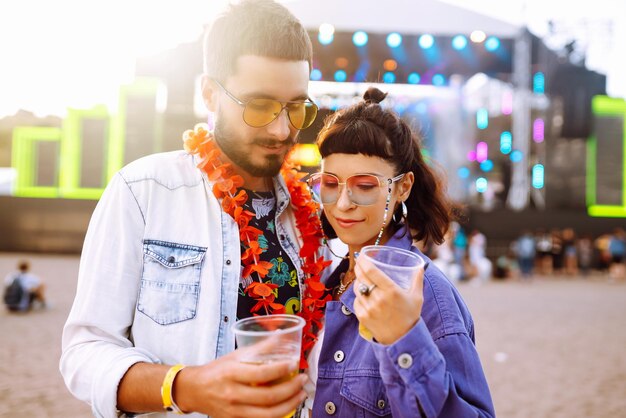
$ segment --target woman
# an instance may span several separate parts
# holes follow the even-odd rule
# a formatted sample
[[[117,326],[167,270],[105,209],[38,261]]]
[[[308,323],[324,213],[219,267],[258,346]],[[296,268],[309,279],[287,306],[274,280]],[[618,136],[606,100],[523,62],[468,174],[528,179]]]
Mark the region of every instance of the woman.
[[[370,263],[354,257],[363,246],[377,243],[410,250],[424,257],[412,243],[427,239],[441,243],[450,221],[450,209],[439,181],[424,160],[417,140],[406,123],[378,104],[387,95],[372,87],[364,94],[364,101],[334,114],[326,123],[317,140],[322,157],[322,171],[312,176],[309,182],[313,191],[323,203],[323,223],[329,237],[337,236],[349,247],[349,254],[325,283],[332,291],[334,300],[327,303],[324,330],[309,358],[311,380],[316,383],[315,394],[307,402],[313,416],[365,417],[372,416],[415,417],[492,417],[494,412],[489,390],[474,344],[474,327],[470,313],[457,291],[439,270],[427,260],[428,267],[416,276],[410,290],[403,290]],[[373,340],[368,342],[358,334],[359,322],[372,332]]]

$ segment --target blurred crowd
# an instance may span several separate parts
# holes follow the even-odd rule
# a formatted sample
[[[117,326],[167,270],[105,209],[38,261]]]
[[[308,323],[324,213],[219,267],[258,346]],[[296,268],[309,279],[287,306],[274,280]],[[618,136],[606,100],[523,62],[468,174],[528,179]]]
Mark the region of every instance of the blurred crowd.
[[[453,281],[461,281],[472,280],[485,281],[493,277],[497,279],[515,278],[528,279],[535,275],[546,276],[587,276],[594,272],[606,273],[610,280],[626,280],[626,232],[621,227],[596,237],[587,234],[577,234],[573,228],[529,231],[523,231],[518,238],[511,242],[506,249],[502,250],[495,256],[487,257],[487,240],[484,234],[475,229],[467,231],[457,223],[453,223],[443,244],[439,245],[426,245],[424,251],[443,272]]]
[[[484,234],[476,229],[470,230],[469,233],[456,222],[453,222],[446,235],[445,240],[441,245],[437,245],[430,243],[423,247],[424,253],[430,257],[435,265],[446,274],[451,281],[462,281],[475,279],[481,281],[489,280],[492,276],[493,272],[493,263],[487,256],[487,240]]]

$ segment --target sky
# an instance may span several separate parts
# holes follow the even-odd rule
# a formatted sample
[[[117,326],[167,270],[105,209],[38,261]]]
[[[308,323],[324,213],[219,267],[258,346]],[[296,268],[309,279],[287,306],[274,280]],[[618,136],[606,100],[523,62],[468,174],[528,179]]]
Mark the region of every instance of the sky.
[[[593,0],[593,2],[577,0],[441,0],[447,3],[472,10],[519,25],[525,25],[536,35],[543,38],[544,42],[553,49],[558,49],[571,40],[576,38],[578,46],[586,53],[586,67],[607,75],[607,91],[610,96],[626,98],[626,0]],[[554,33],[550,31],[549,21],[553,21]]]
[[[135,58],[171,48],[182,42],[194,41],[202,32],[202,27],[225,5],[225,0],[122,0],[8,0],[0,2],[0,117],[13,114],[20,108],[30,110],[41,116],[49,114],[63,115],[67,107],[88,108],[98,103],[115,104],[119,85],[130,82],[133,78]],[[518,24],[525,23],[538,36],[548,36],[545,41],[559,47],[573,35],[586,50],[588,67],[608,74],[608,92],[613,96],[626,98],[626,0],[594,0],[592,8],[588,2],[556,0],[444,0],[451,3]],[[550,35],[547,22],[552,18],[560,34]]]
[[[12,114],[19,108],[30,110],[41,116],[48,114],[62,115],[67,107],[88,108],[98,103],[115,104],[119,86],[133,80],[135,57],[148,55],[174,47],[179,43],[195,40],[202,32],[203,23],[209,21],[224,2],[213,0],[182,0],[174,1],[154,0],[2,0],[0,6],[0,116]]]

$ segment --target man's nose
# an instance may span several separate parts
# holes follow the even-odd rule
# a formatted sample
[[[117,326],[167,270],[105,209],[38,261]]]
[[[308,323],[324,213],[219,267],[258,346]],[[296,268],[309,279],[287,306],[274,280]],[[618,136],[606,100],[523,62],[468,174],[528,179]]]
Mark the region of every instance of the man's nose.
[[[291,124],[287,113],[287,109],[283,108],[278,115],[266,128],[269,134],[273,137],[282,141],[286,140],[289,136],[291,132]]]

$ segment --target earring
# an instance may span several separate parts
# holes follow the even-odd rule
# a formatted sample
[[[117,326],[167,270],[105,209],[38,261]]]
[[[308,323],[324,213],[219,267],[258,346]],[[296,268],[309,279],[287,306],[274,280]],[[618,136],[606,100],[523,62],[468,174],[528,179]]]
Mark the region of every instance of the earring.
[[[211,112],[210,111],[207,117],[207,124],[209,132],[213,132],[215,127],[214,114]]]
[[[401,204],[402,217],[400,220],[396,219],[396,212],[393,213],[392,218],[393,222],[397,224],[401,222],[403,220],[406,222],[408,211],[407,207],[404,201],[402,201]]]

